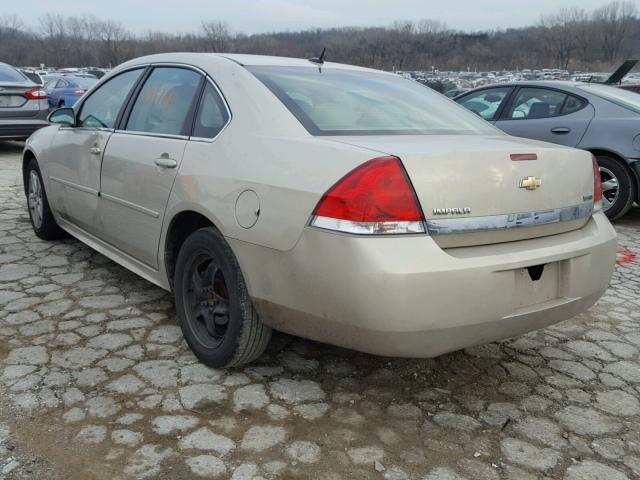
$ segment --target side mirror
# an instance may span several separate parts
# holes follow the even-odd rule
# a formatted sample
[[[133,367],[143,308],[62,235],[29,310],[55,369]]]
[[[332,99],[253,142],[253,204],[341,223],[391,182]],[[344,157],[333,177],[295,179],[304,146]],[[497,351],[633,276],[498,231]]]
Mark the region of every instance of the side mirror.
[[[76,125],[75,113],[73,108],[65,107],[63,108],[59,108],[55,110],[49,114],[48,119],[49,123],[72,127]]]

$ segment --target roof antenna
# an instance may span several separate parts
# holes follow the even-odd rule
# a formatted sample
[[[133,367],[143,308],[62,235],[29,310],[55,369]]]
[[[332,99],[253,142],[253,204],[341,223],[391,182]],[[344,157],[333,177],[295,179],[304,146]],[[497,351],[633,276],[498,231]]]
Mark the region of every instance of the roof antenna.
[[[319,57],[313,57],[308,59],[308,61],[321,65],[324,63],[324,58],[326,50],[326,46],[325,48],[323,48],[321,53]]]

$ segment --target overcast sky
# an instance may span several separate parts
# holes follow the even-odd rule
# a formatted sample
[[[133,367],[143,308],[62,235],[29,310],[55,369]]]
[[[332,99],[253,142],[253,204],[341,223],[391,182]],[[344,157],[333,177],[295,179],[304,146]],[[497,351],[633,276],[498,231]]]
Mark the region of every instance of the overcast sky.
[[[415,0],[139,0],[29,0],[14,1],[4,0],[0,14],[13,13],[21,17],[26,22],[33,25],[39,13],[54,12],[69,15],[93,14],[102,19],[110,18],[120,20],[131,31],[141,33],[151,29],[169,32],[184,32],[197,30],[202,20],[212,19],[225,21],[233,31],[250,33],[305,29],[317,27],[387,25],[394,20],[416,20],[428,18],[445,22],[450,28],[466,30],[478,30],[524,26],[536,23],[541,15],[554,12],[560,8],[576,6],[588,9],[596,8],[610,2],[606,0],[472,0],[435,1]]]

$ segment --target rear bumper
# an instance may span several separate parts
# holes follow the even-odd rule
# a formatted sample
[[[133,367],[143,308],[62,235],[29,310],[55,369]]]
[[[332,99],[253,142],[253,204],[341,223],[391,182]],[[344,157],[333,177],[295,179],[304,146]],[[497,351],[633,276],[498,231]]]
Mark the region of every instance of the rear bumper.
[[[44,114],[40,114],[36,117],[16,119],[0,119],[0,139],[6,140],[11,139],[26,139],[34,132],[49,125],[46,119],[48,114],[44,110]]]
[[[432,357],[451,351],[516,335],[570,318],[590,307],[606,290],[615,264],[616,234],[603,213],[599,212],[580,230],[539,238],[499,244],[443,250],[428,236],[419,236],[366,238],[305,229],[296,247],[285,253],[229,239],[241,265],[252,299],[264,322],[279,330],[336,345],[385,356]],[[525,267],[546,264],[541,280],[533,283]]]

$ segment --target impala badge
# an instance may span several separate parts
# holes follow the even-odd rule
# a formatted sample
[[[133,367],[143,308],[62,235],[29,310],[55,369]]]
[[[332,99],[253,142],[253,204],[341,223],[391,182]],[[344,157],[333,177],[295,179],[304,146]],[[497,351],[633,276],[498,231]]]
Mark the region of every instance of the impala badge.
[[[532,176],[528,176],[520,180],[519,186],[520,188],[524,188],[528,190],[534,190],[538,189],[541,185],[541,179]]]
[[[471,214],[471,207],[455,207],[451,208],[433,208],[433,215],[462,215]]]

